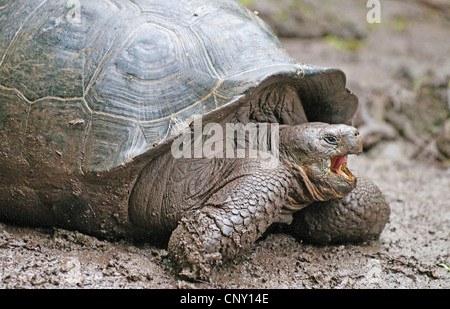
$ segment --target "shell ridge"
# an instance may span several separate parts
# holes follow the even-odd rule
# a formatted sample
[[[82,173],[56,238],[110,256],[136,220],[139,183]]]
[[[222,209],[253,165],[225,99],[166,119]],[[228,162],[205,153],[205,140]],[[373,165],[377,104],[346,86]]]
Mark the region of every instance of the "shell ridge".
[[[193,26],[194,25],[189,26],[189,27],[194,34],[201,43],[201,45],[204,54],[207,59],[208,64],[209,64],[212,69],[213,73],[215,74],[219,81],[223,81],[223,80],[219,73],[218,73],[208,52],[204,42],[202,38],[201,38],[199,34]]]
[[[83,88],[84,96],[86,96],[87,95],[104,66],[107,60],[112,53],[113,51],[112,47],[116,45],[115,44],[119,35],[116,35],[113,41],[106,52],[103,56],[97,67],[94,72],[88,84],[84,90]]]
[[[24,26],[27,22],[31,20],[31,18],[41,6],[47,2],[47,0],[44,0],[30,13],[24,21],[16,32],[14,36],[6,50],[1,60],[0,61],[0,69],[9,51],[17,39],[19,35],[22,31]]]

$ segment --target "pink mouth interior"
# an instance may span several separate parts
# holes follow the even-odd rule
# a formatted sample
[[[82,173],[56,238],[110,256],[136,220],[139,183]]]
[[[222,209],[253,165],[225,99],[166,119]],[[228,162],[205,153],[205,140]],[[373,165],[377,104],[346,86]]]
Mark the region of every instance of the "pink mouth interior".
[[[336,173],[337,173],[337,171],[340,167],[342,165],[347,163],[347,156],[342,156],[338,157],[335,157],[331,158],[331,165],[330,170]]]

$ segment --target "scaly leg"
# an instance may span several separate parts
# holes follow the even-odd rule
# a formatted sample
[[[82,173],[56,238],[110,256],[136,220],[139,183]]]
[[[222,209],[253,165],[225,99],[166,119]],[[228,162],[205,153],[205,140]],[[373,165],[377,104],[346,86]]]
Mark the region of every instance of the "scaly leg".
[[[294,214],[294,218],[290,228],[293,235],[300,240],[312,243],[323,245],[337,243],[361,242],[366,240],[378,238],[389,218],[390,212],[390,208],[378,187],[369,179],[365,178],[358,178],[356,188],[342,199],[333,200],[325,202],[315,202]]]
[[[181,276],[191,279],[208,279],[211,266],[221,264],[223,260],[231,258],[237,254],[241,249],[250,247],[265,231],[279,213],[284,201],[289,186],[290,174],[284,167],[280,167],[273,170],[266,170],[260,167],[232,180],[214,194],[203,207],[187,213],[182,219],[170,238],[168,246],[168,251],[178,265]]]

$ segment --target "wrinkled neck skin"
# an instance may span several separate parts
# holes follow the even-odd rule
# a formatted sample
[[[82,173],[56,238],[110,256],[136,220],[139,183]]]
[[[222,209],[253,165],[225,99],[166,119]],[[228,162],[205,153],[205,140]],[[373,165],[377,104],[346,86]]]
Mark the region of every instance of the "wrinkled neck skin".
[[[305,207],[309,204],[316,201],[324,201],[341,198],[351,191],[356,185],[356,180],[341,181],[337,181],[332,177],[330,177],[318,166],[325,163],[310,163],[300,162],[296,163],[296,158],[292,158],[281,145],[280,150],[281,162],[290,170],[292,177],[292,181],[290,187],[288,201],[288,205],[286,205],[284,209],[292,213]]]
[[[342,196],[346,194],[339,193],[336,189],[331,186],[327,186],[327,184],[323,179],[322,181],[323,176],[321,172],[317,170],[310,166],[303,166],[296,164],[288,163],[284,163],[288,165],[291,172],[296,183],[296,190],[294,190],[293,194],[295,197],[297,202],[302,203],[311,203],[317,201],[324,201],[342,197]]]

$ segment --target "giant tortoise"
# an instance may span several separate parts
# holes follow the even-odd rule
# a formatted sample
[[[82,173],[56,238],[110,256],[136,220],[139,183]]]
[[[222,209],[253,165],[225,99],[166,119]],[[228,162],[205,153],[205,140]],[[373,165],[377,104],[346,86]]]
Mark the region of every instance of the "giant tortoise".
[[[107,239],[141,239],[166,244],[179,274],[189,278],[207,278],[213,266],[233,257],[242,249],[250,246],[274,223],[287,225],[295,237],[322,244],[378,238],[389,216],[389,208],[378,188],[369,180],[355,177],[347,168],[347,155],[362,152],[361,138],[351,122],[357,108],[357,99],[345,86],[346,80],[343,71],[298,63],[288,55],[269,27],[237,1],[223,0],[206,1],[200,0],[68,0],[2,0],[0,4],[0,220],[34,226],[52,226],[76,230]],[[263,146],[255,155],[250,145],[252,129]],[[226,134],[229,124],[242,124],[230,135]],[[198,145],[213,152],[191,150],[186,145]]]

